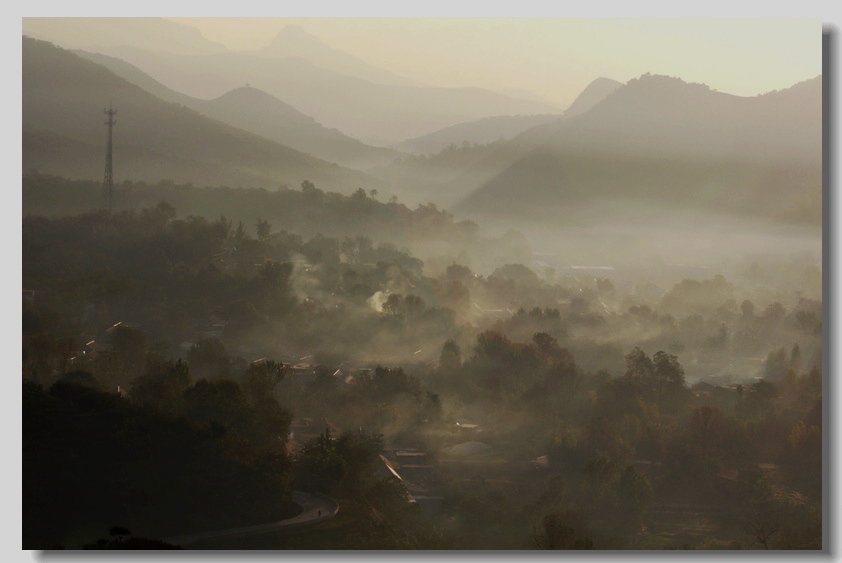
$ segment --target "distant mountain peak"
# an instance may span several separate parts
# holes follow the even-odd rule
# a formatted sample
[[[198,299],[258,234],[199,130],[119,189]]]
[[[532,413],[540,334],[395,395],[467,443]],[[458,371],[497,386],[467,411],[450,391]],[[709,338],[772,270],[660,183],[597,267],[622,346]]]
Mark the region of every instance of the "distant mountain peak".
[[[287,49],[293,49],[297,51],[314,48],[339,53],[339,51],[330,47],[315,35],[307,32],[301,25],[290,24],[283,27],[264,50]]]
[[[247,84],[245,86],[237,87],[210,101],[211,106],[233,108],[239,111],[245,107],[250,108],[251,112],[269,112],[279,115],[283,115],[285,119],[300,123],[313,122],[313,118],[300,112],[292,106],[279,99],[275,96],[262,90]]]
[[[289,24],[282,28],[270,43],[264,48],[257,52],[260,56],[286,58],[290,57],[301,58],[318,67],[334,72],[363,79],[374,83],[400,85],[419,85],[415,81],[395,75],[388,71],[376,67],[346,52],[328,45],[318,37],[308,32],[301,25]]]
[[[604,77],[599,77],[592,81],[579,95],[564,113],[565,117],[569,117],[585,113],[612,93],[623,84],[615,80]]]
[[[611,78],[603,77],[598,77],[591,82],[588,87],[596,87],[602,85],[613,85],[615,86],[623,84]]]
[[[702,83],[689,83],[678,77],[657,74],[645,73],[638,78],[630,80],[626,85],[639,85],[660,87],[675,88],[690,87],[701,90],[710,90],[709,85]]]
[[[268,98],[275,99],[275,97],[257,88],[253,87],[249,84],[245,84],[247,85],[235,88],[220,96],[220,98],[229,97],[249,98],[270,99]]]
[[[306,35],[312,36],[312,34],[308,34],[303,27],[297,24],[288,24],[283,28],[281,33],[285,32],[290,33],[300,33]]]
[[[278,106],[285,106],[292,110],[292,108],[274,96],[264,91],[248,85],[235,88],[223,94],[212,101],[219,103],[234,103],[238,104],[247,103],[257,107]]]

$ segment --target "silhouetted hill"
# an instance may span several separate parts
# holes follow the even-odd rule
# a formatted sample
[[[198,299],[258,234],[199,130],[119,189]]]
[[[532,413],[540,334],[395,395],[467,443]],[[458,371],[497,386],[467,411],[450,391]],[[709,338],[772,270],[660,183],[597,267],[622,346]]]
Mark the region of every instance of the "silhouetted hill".
[[[103,122],[103,108],[111,104],[118,110],[114,139],[115,176],[119,179],[154,181],[162,179],[206,185],[218,185],[236,180],[243,187],[298,186],[305,178],[330,188],[349,192],[359,187],[382,187],[381,183],[361,173],[346,169],[209,118],[182,106],[164,101],[102,67],[54,45],[24,37],[23,42],[22,73],[23,95],[24,170],[35,168],[43,172],[82,178],[101,178],[103,174],[106,132]],[[101,147],[95,159],[91,147]]]
[[[325,160],[358,169],[364,169],[388,163],[401,154],[393,150],[367,145],[334,129],[328,129],[289,105],[266,93],[251,87],[239,87],[213,100],[198,99],[170,89],[132,65],[120,59],[96,53],[77,51],[80,56],[104,66],[119,76],[164,100],[180,104],[197,111],[207,116]]]
[[[406,199],[419,202],[435,201],[448,207],[455,205],[466,196],[493,179],[534,147],[527,142],[503,140],[518,138],[520,133],[543,127],[551,127],[568,119],[569,108],[563,115],[547,114],[528,116],[508,116],[494,117],[453,126],[416,139],[405,141],[395,147],[421,155],[401,158],[371,172],[396,186],[403,186]],[[571,106],[575,115],[596,104],[609,95],[620,83],[600,77],[587,86]],[[463,141],[481,143],[488,143],[487,147],[466,145]]]
[[[534,126],[544,124],[559,118],[561,114],[542,114],[538,115],[496,116],[466,123],[457,124],[423,136],[407,140],[394,145],[395,149],[415,154],[435,154],[452,145],[462,146],[464,144],[487,144],[501,139],[509,139]]]
[[[75,17],[48,18],[37,17],[22,19],[23,34],[34,38],[46,40],[73,49],[117,47],[123,45],[131,45],[161,52],[187,54],[204,54],[227,51],[226,47],[219,43],[208,40],[194,27],[166,20],[162,18],[136,17],[97,17],[93,18]]]
[[[610,94],[623,85],[622,83],[608,78],[600,77],[591,82],[577,97],[571,105],[564,111],[564,116],[569,118],[586,112],[604,99]]]
[[[369,64],[362,60],[342,51],[328,46],[317,37],[305,31],[300,25],[286,25],[277,35],[268,46],[252,53],[259,56],[274,58],[283,58],[298,57],[309,61],[319,67],[340,74],[364,79],[375,83],[402,86],[423,86],[419,82],[397,75]]]
[[[676,155],[693,157],[710,156],[727,158],[746,157],[762,159],[799,158],[815,159],[821,151],[821,77],[816,78],[786,90],[753,97],[741,97],[718,92],[703,84],[692,84],[673,77],[645,75],[616,90],[588,112],[563,121],[551,123],[524,133],[519,140],[536,146],[548,144],[558,149],[594,150],[622,153]]]
[[[457,146],[452,145],[433,155],[408,155],[397,159],[385,166],[371,169],[370,173],[399,189],[401,200],[410,204],[425,204],[429,202],[448,208],[462,200],[465,196],[503,172],[523,152],[509,141],[500,140],[484,145]]]
[[[204,101],[170,89],[133,65],[119,58],[82,50],[74,50],[73,53],[84,59],[103,66],[118,76],[133,84],[138,86],[162,100],[179,104],[192,109],[196,109],[193,105]]]
[[[719,93],[702,84],[688,84],[676,78],[644,75],[610,94],[586,113],[530,129],[512,141],[531,150],[456,206],[454,210],[475,216],[484,214],[532,217],[538,212],[548,220],[563,207],[602,198],[673,204],[718,212],[746,214],[802,223],[821,224],[821,76],[786,90],[748,98]]]
[[[137,67],[168,87],[192,96],[205,99],[215,98],[231,90],[248,84],[272,95],[323,124],[371,144],[386,145],[429,133],[447,126],[496,115],[524,115],[559,112],[559,108],[546,103],[519,99],[481,88],[446,88],[384,84],[328,70],[300,57],[271,57],[246,53],[220,53],[194,56],[155,52],[127,46],[98,50],[102,53],[120,58]]]
[[[395,150],[367,145],[334,129],[328,129],[275,97],[254,88],[242,87],[231,91],[218,98],[205,102],[196,109],[212,117],[326,160],[354,168],[364,169],[387,163],[401,155]]]

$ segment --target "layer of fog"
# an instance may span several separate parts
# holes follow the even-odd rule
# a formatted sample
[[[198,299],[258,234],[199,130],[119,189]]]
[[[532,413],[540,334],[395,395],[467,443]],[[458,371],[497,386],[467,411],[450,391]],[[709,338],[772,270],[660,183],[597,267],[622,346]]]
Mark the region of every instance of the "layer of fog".
[[[761,259],[801,254],[811,256],[816,266],[821,268],[822,252],[822,226],[791,225],[744,216],[726,215],[615,199],[598,201],[557,210],[555,220],[548,218],[546,212],[536,219],[477,215],[468,218],[478,221],[486,235],[493,237],[512,231],[522,233],[538,260],[554,268],[574,266],[603,266],[629,270],[659,269],[669,266],[710,268],[712,273],[722,273],[739,268],[753,257]]]

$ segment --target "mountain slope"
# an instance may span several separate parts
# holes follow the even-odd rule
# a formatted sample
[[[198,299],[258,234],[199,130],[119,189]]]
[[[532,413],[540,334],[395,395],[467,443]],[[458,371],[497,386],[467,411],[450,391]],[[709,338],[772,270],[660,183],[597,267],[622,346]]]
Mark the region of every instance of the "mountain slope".
[[[212,117],[326,160],[361,170],[387,163],[401,154],[391,149],[370,146],[335,129],[329,129],[274,97],[255,88],[243,87],[227,93],[220,97],[197,106],[198,110]]]
[[[703,85],[686,83],[674,78],[646,75],[619,88],[586,113],[533,128],[512,141],[528,148],[526,153],[453,208],[473,216],[516,216],[552,220],[561,210],[588,202],[622,200],[639,204],[648,202],[725,213],[745,214],[799,223],[821,224],[821,76],[783,91],[748,99],[712,91]]]
[[[206,39],[196,28],[160,18],[140,17],[98,17],[94,18],[76,17],[48,18],[23,18],[22,22],[23,34],[74,49],[116,47],[130,44],[142,48],[163,52],[185,54],[204,54],[228,51],[223,45]]]
[[[375,83],[402,86],[423,86],[416,81],[396,75],[390,72],[371,65],[366,62],[338,49],[331,48],[315,36],[306,32],[301,26],[293,25],[287,25],[278,34],[269,45],[252,53],[258,56],[272,58],[299,58],[307,60],[319,67],[340,74],[360,78]]]
[[[385,166],[370,171],[395,186],[408,188],[414,200],[421,203],[433,201],[450,208],[500,174],[535,147],[528,140],[530,131],[541,131],[543,127],[554,127],[568,119],[569,108],[563,115],[507,116],[489,118],[446,128],[426,136],[404,142],[395,146],[411,153],[426,155],[421,157],[413,156],[398,159]],[[598,78],[586,87],[571,106],[574,116],[597,104],[610,94],[621,83],[605,78]],[[484,146],[463,145],[463,141],[471,139],[485,143]],[[528,141],[519,141],[524,136]]]
[[[536,146],[549,144],[558,149],[583,149],[646,155],[656,154],[695,157],[708,156],[724,158],[814,158],[821,151],[821,78],[817,77],[786,90],[753,97],[741,97],[714,91],[702,84],[689,84],[679,79],[665,76],[645,75],[616,90],[586,113],[530,130],[519,137],[520,141]]]
[[[270,57],[244,53],[219,53],[193,56],[161,53],[129,47],[114,47],[98,51],[122,59],[137,67],[168,87],[195,97],[207,99],[218,97],[231,90],[248,84],[274,96],[328,127],[334,128],[370,144],[386,145],[429,133],[450,125],[497,115],[523,115],[547,113],[557,113],[559,109],[547,103],[518,99],[482,88],[441,88],[383,84],[327,70],[299,57]]]
[[[505,116],[496,116],[466,123],[457,124],[423,136],[407,140],[393,146],[397,149],[414,154],[434,154],[451,145],[474,144],[486,144],[502,139],[509,139],[534,127],[569,118],[586,112],[623,84],[609,78],[597,78],[586,87],[563,114],[552,114]]]
[[[434,154],[452,145],[475,144],[486,144],[502,139],[511,138],[534,126],[544,124],[559,118],[560,114],[541,114],[537,115],[497,116],[451,126],[417,138],[407,140],[394,145],[395,149],[415,154]]]
[[[361,170],[387,163],[401,155],[394,150],[367,145],[334,129],[329,129],[273,96],[252,87],[236,88],[212,100],[198,99],[170,89],[127,62],[101,54],[78,51],[80,56],[104,66],[120,76],[164,100],[180,104],[215,119],[325,160]]]
[[[568,118],[585,113],[612,93],[624,84],[608,78],[600,77],[591,82],[577,97],[571,105],[564,111],[564,116]]]
[[[103,146],[91,173],[82,177],[101,178],[106,133],[103,124],[103,108],[112,103],[118,111],[114,137],[115,177],[125,179],[126,163],[122,159],[131,153],[133,169],[142,171],[143,177],[129,178],[148,180],[167,179],[204,185],[219,185],[226,176],[242,178],[244,187],[276,187],[283,184],[297,186],[306,178],[323,187],[341,191],[351,191],[359,186],[382,187],[382,183],[361,173],[336,166],[290,148],[208,118],[190,109],[164,101],[119,77],[102,67],[46,42],[23,38],[22,66],[23,102],[23,132],[30,137],[23,156],[25,168],[50,166],[39,171],[60,175],[79,168],[80,164],[69,157],[62,159],[56,144],[72,142],[77,154],[85,146]],[[41,143],[37,140],[49,139],[50,143]]]

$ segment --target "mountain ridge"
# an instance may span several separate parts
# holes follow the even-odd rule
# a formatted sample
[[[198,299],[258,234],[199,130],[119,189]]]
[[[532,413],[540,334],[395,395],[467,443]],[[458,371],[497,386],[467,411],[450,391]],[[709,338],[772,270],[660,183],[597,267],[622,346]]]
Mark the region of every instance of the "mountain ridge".
[[[224,45],[205,38],[197,28],[158,17],[104,17],[90,18],[74,17],[48,18],[23,18],[22,22],[23,34],[38,39],[61,45],[68,49],[82,49],[105,46],[116,47],[123,45],[133,44],[164,52],[186,54],[197,54],[228,51]]]
[[[220,185],[220,170],[226,170],[230,176],[241,177],[246,187],[296,186],[306,179],[337,191],[350,192],[360,186],[384,188],[383,182],[359,172],[344,168],[207,117],[194,110],[161,99],[112,73],[106,68],[46,42],[24,37],[22,64],[24,134],[49,133],[54,142],[62,138],[89,145],[104,144],[105,134],[102,122],[102,110],[111,100],[118,112],[114,138],[115,148],[115,175],[120,176],[120,150],[125,147],[137,146],[135,167],[154,175],[156,170],[176,170],[178,175],[166,179],[203,185]],[[37,143],[30,143],[23,156],[25,169],[50,160],[39,156]],[[62,175],[62,162],[53,160],[50,168],[40,172]],[[87,177],[101,178],[101,156],[96,163],[97,174],[91,171]]]
[[[628,198],[683,207],[703,208],[713,212],[759,215],[768,219],[821,224],[821,76],[781,91],[753,97],[741,97],[717,92],[702,84],[687,83],[677,78],[646,74],[621,86],[585,113],[532,128],[511,140],[524,151],[497,175],[453,206],[453,210],[475,218],[484,214],[489,216],[541,214],[550,221],[555,210],[605,198]]]
[[[536,146],[547,142],[560,150],[574,147],[646,154],[657,150],[676,156],[697,156],[701,154],[720,157],[750,156],[754,158],[789,158],[787,151],[793,151],[800,157],[815,155],[821,146],[821,104],[815,105],[815,96],[821,96],[821,80],[817,76],[793,91],[789,89],[759,96],[742,97],[715,91],[703,84],[685,82],[679,78],[645,74],[611,93],[587,112],[525,132],[517,140]],[[804,100],[800,104],[788,99],[797,94]]]
[[[559,109],[547,103],[518,99],[490,90],[475,87],[451,88],[379,84],[357,77],[342,75],[322,68],[300,57],[277,58],[230,52],[201,55],[165,55],[137,48],[99,49],[101,54],[119,58],[135,66],[169,88],[200,99],[213,99],[234,88],[248,84],[275,96],[329,128],[335,128],[370,145],[385,146],[410,138],[427,134],[447,126],[496,115],[558,113]]]
[[[389,149],[367,145],[334,129],[328,129],[312,118],[274,96],[248,85],[236,87],[215,98],[207,100],[196,98],[170,89],[136,67],[118,58],[84,51],[74,51],[81,56],[104,66],[116,74],[167,101],[178,103],[212,118],[330,162],[362,170],[387,163],[401,154]]]
[[[510,138],[536,125],[544,124],[559,118],[562,114],[538,114],[536,115],[494,116],[474,121],[453,125],[426,135],[406,140],[394,145],[395,149],[414,154],[434,154],[452,145],[473,144],[487,144],[502,139]]]
[[[288,25],[279,31],[269,44],[263,48],[250,52],[260,56],[274,58],[298,57],[309,61],[321,68],[342,74],[366,79],[372,82],[400,86],[425,86],[422,83],[393,73],[370,64],[363,60],[348,53],[329,46],[316,36],[307,32],[300,25]]]
[[[624,84],[615,80],[603,77],[599,77],[588,84],[579,94],[565,111],[564,116],[568,118],[585,113],[612,93]]]

